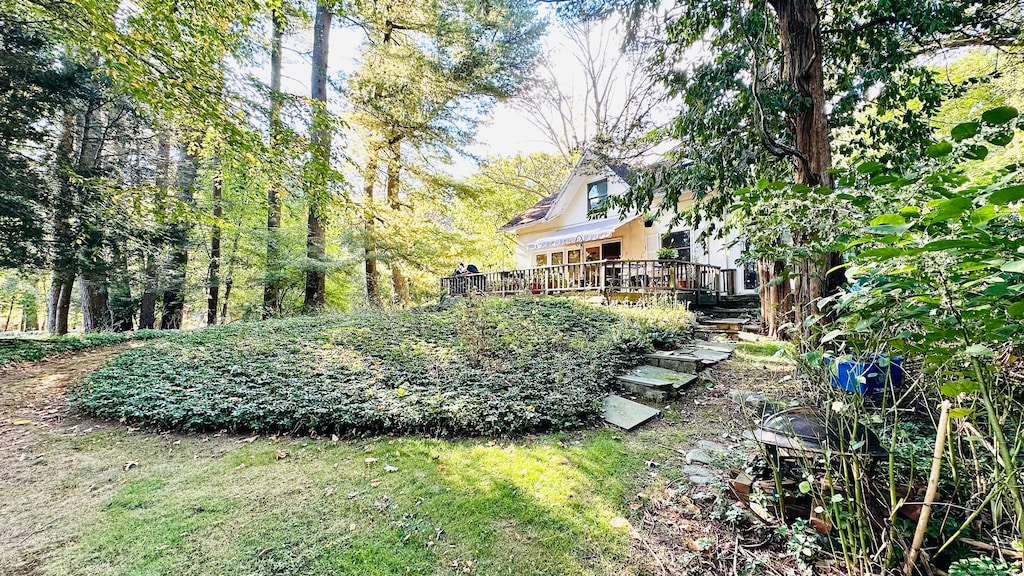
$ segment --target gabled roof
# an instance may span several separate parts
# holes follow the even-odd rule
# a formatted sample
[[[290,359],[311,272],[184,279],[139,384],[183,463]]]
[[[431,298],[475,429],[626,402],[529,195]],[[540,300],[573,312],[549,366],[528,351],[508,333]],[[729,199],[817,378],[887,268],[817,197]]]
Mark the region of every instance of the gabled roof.
[[[561,192],[561,190],[545,197],[538,202],[523,213],[514,217],[507,223],[501,227],[501,231],[543,220],[547,215],[550,209]]]

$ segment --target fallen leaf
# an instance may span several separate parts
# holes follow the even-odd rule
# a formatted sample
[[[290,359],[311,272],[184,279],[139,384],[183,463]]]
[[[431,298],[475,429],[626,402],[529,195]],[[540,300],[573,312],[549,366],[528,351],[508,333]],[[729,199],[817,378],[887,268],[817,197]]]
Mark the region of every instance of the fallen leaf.
[[[437,467],[437,468],[440,472],[444,472],[447,471],[448,467],[444,464],[439,464]]]
[[[325,489],[325,495],[329,496],[336,492],[336,488],[332,486],[330,486]]]
[[[384,468],[385,472],[391,473],[396,472],[399,470],[398,468],[390,465],[385,465]]]
[[[277,450],[275,454],[277,459],[282,459],[286,458],[289,454],[287,451],[281,450]]]
[[[371,457],[367,457],[369,458],[365,458],[364,462],[366,466],[370,466],[376,463],[378,459]]]
[[[380,481],[373,481],[369,484],[374,488],[379,486],[383,483]]]
[[[11,423],[15,426],[18,426],[31,424],[31,421],[27,420],[18,420]]]
[[[139,462],[137,461],[129,461],[124,464],[123,469],[126,472],[132,468],[135,467],[139,466]]]
[[[241,470],[245,468],[247,466],[243,463],[241,463],[234,469],[237,470]]]
[[[630,525],[628,520],[622,517],[613,517],[610,522],[611,527],[617,529],[627,529]]]
[[[259,436],[257,434],[256,436],[252,436],[247,438],[241,439],[236,441],[236,443],[251,443],[257,440]]]
[[[629,507],[633,510],[638,510],[642,508],[644,506],[640,503],[636,502],[632,503],[631,503]]]

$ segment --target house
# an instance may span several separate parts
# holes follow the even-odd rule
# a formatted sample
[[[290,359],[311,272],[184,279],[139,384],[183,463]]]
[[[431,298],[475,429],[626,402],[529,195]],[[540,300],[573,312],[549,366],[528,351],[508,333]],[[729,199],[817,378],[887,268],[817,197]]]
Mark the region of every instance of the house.
[[[503,226],[502,230],[512,234],[516,242],[515,270],[489,272],[470,279],[442,278],[442,293],[457,294],[469,290],[495,294],[540,293],[549,294],[594,292],[613,298],[634,300],[646,295],[667,295],[696,303],[715,304],[722,294],[757,294],[757,280],[755,271],[736,265],[742,247],[732,244],[735,237],[698,242],[700,231],[670,226],[671,214],[652,219],[640,214],[618,215],[613,209],[605,216],[591,217],[592,211],[607,199],[627,192],[627,168],[598,163],[595,155],[587,153],[583,156],[558,191],[544,198]],[[674,249],[674,258],[658,258],[661,248]],[[692,198],[681,201],[679,209],[684,210],[693,202]]]
[[[733,236],[722,239],[710,239],[706,243],[697,242],[700,230],[670,226],[671,214],[654,219],[645,219],[641,214],[627,214],[624,218],[611,210],[607,216],[596,219],[589,218],[590,211],[610,196],[621,195],[627,191],[626,168],[594,164],[594,155],[586,154],[577,164],[561,188],[507,223],[502,229],[513,234],[517,243],[516,268],[520,269],[607,260],[638,261],[658,261],[658,249],[669,248],[676,250],[675,260],[719,268],[719,291],[731,294],[757,294],[756,270],[737,264],[742,248]],[[679,211],[684,210],[693,203],[692,196],[679,204]]]

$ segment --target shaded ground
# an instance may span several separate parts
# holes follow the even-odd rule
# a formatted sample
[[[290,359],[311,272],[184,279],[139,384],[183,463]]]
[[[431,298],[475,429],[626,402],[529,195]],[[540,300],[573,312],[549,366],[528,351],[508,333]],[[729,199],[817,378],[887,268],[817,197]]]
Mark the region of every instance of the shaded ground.
[[[716,485],[693,484],[687,476],[686,452],[707,440],[729,448],[709,470],[722,479],[728,466],[742,465],[748,451],[741,436],[750,419],[729,397],[730,387],[763,388],[781,397],[795,392],[776,385],[793,370],[790,362],[739,350],[735,360],[720,364],[682,399],[665,407],[666,417],[633,433],[603,429],[511,439],[434,440],[411,437],[373,437],[359,442],[305,437],[246,437],[226,434],[186,435],[140,431],[117,423],[81,419],[68,413],[63,394],[67,387],[125,348],[114,346],[0,371],[0,513],[0,574],[517,574],[784,574],[796,565],[779,541],[755,541],[750,530],[735,530],[726,518],[731,502]]]

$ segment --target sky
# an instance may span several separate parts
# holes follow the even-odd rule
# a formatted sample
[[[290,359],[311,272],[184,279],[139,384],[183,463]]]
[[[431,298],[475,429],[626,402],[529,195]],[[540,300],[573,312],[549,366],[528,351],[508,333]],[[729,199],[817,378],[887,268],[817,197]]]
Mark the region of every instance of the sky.
[[[514,155],[518,153],[555,152],[556,148],[546,139],[542,132],[525,119],[523,113],[515,110],[511,102],[500,102],[493,106],[485,122],[478,127],[477,142],[466,150],[472,155],[483,157],[491,155]],[[290,34],[285,38],[282,71],[282,91],[305,96],[309,92],[311,70],[309,56],[312,47],[311,31],[307,29]],[[355,70],[358,65],[359,47],[365,36],[360,30],[336,20],[330,36],[329,76],[332,81],[337,81],[345,74]],[[567,38],[555,23],[554,11],[545,5],[539,9],[549,20],[548,32],[542,41],[542,50],[552,53],[560,77],[571,83],[574,76],[579,76],[578,69],[564,48]],[[457,159],[454,170],[459,173],[470,173],[476,165],[467,158]],[[268,83],[268,67],[252,71]],[[341,101],[337,90],[330,90],[329,98],[337,103]]]

